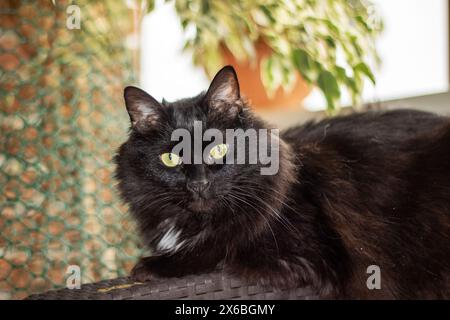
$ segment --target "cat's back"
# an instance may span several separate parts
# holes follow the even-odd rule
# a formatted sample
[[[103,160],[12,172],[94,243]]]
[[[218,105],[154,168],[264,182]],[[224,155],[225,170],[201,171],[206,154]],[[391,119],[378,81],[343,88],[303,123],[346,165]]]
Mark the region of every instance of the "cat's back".
[[[416,139],[421,136],[428,136],[434,132],[440,132],[447,129],[450,131],[450,118],[428,112],[406,109],[401,110],[385,111],[373,111],[353,114],[326,119],[319,121],[311,121],[303,125],[291,128],[282,133],[283,139],[291,144],[320,143],[326,140],[335,139],[342,141],[347,140],[357,144],[358,142],[375,143],[382,143],[390,145],[403,144],[408,141]]]
[[[372,183],[374,187],[381,183],[381,190],[388,181],[398,181],[394,183],[399,189],[405,188],[406,183],[417,183],[416,189],[421,189],[424,181],[429,181],[425,193],[433,192],[449,194],[450,188],[450,118],[426,112],[411,110],[396,110],[394,111],[358,113],[350,115],[326,119],[319,122],[311,122],[304,125],[287,130],[281,137],[289,144],[305,169],[303,172],[309,172],[316,180],[324,177],[331,176],[345,180],[351,177],[353,182],[359,184],[365,184]]]

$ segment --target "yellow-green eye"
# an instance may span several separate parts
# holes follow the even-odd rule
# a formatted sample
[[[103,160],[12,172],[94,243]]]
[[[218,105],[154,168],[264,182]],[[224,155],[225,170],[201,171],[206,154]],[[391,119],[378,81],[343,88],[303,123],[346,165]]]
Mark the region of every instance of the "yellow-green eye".
[[[228,148],[226,144],[221,144],[214,146],[210,151],[210,156],[215,159],[217,160],[223,158],[226,154],[228,150]]]
[[[160,155],[160,158],[164,165],[168,167],[174,167],[180,164],[181,164],[181,158],[177,155],[173,153],[164,153]]]

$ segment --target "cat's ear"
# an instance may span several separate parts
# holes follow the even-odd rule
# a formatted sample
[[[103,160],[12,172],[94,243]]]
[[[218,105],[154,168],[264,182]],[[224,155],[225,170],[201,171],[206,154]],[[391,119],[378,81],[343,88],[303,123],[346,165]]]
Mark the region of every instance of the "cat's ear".
[[[237,115],[242,107],[242,103],[241,99],[238,79],[235,71],[232,66],[224,66],[215,76],[211,83],[206,95],[207,102],[211,108],[216,109],[221,112],[225,112],[231,115]]]
[[[127,110],[133,127],[139,130],[147,130],[156,127],[161,119],[162,113],[162,105],[156,100],[151,96],[144,91],[138,88],[131,86],[129,86],[124,89],[124,97]]]

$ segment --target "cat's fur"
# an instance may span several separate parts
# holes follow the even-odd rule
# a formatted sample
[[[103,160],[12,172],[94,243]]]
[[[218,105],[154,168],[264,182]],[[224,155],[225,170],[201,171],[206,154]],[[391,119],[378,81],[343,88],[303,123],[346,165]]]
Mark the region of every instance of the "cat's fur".
[[[193,120],[201,120],[210,128],[267,128],[266,124],[254,115],[240,96],[237,79],[232,67],[225,67],[217,75],[207,92],[193,98],[161,104],[139,89],[130,87],[125,90],[125,99],[132,123],[129,140],[121,146],[116,158],[119,189],[139,225],[144,244],[155,253],[150,257],[142,258],[131,273],[136,280],[146,280],[152,277],[169,277],[210,271],[219,267],[228,272],[276,286],[313,286],[322,298],[450,298],[450,118],[413,110],[359,113],[306,124],[283,132],[280,139],[280,169],[278,175],[262,176],[258,165],[186,165],[167,169],[160,163],[159,154],[171,151],[170,135],[173,129],[181,127],[191,130]],[[197,200],[186,188],[186,184],[200,176],[211,183],[207,200]],[[371,265],[379,265],[381,273],[381,289],[369,290],[366,284],[369,275],[366,269]]]

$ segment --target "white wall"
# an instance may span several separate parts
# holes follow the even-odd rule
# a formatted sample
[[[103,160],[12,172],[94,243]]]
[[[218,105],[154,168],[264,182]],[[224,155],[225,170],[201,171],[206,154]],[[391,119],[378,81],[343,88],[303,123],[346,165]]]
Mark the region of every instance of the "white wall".
[[[181,98],[192,96],[206,89],[208,85],[208,81],[202,70],[193,66],[191,61],[191,57],[188,53],[182,52],[183,44],[183,33],[172,3],[162,5],[158,4],[156,11],[144,17],[141,43],[142,47],[141,62],[141,84],[143,89],[160,101],[163,97],[169,101],[175,100]]]
[[[385,30],[378,43],[380,53],[383,63],[380,70],[376,72],[377,80],[377,85],[374,89],[368,85],[364,93],[364,101],[374,101],[422,95],[448,90],[448,49],[447,0],[374,0],[383,15],[385,23]],[[192,66],[189,54],[182,53],[183,35],[179,25],[177,17],[171,4],[163,4],[153,13],[145,17],[143,25],[142,54],[142,87],[158,99],[165,98],[171,100],[193,95],[207,88],[208,82],[201,69]],[[305,102],[307,108],[314,110],[324,109],[324,101],[320,93],[316,90]],[[342,103],[347,105],[350,100],[344,97]]]

